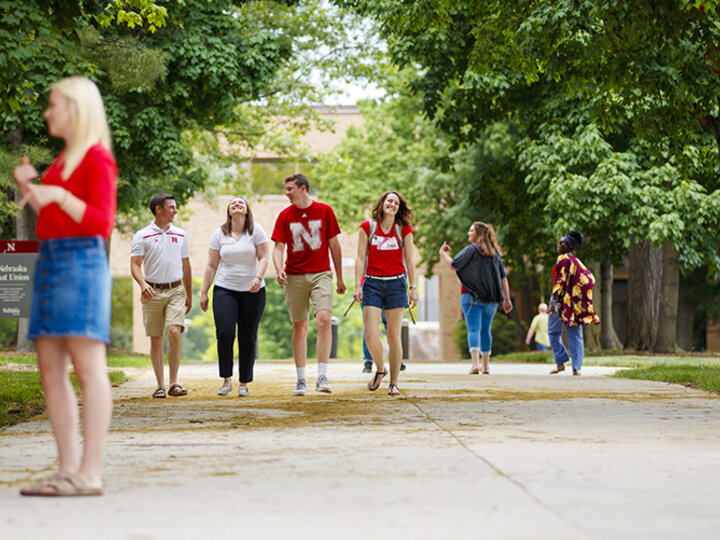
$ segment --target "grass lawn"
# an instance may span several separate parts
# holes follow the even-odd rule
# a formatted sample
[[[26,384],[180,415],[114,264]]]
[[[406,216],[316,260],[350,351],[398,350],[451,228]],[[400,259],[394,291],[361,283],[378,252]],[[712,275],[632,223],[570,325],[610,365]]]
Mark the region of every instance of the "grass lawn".
[[[30,354],[20,355],[0,352],[0,429],[16,424],[44,411],[44,396],[38,372],[29,366],[36,366],[37,362],[36,356]],[[109,353],[108,358],[108,366],[113,368],[124,367],[149,367],[151,364],[148,356],[141,355]],[[126,381],[128,377],[121,371],[113,370],[108,372],[112,385],[120,384]],[[75,376],[71,374],[71,380],[74,387],[78,390],[78,384]],[[2,369],[3,366],[10,369]]]
[[[663,363],[635,369],[622,370],[615,373],[615,377],[649,380],[683,384],[716,393],[720,392],[720,360],[715,362],[715,365],[707,364],[694,364],[687,363],[687,359],[682,359],[685,363],[678,362],[671,364]]]
[[[614,376],[625,378],[657,381],[682,384],[706,390],[712,392],[720,392],[720,357],[705,355],[678,355],[672,356],[650,355],[625,355],[616,351],[602,351],[597,353],[591,352],[586,354],[583,365],[631,368],[617,371]],[[509,362],[529,362],[552,363],[553,359],[552,353],[539,351],[514,353],[492,357],[494,361]]]

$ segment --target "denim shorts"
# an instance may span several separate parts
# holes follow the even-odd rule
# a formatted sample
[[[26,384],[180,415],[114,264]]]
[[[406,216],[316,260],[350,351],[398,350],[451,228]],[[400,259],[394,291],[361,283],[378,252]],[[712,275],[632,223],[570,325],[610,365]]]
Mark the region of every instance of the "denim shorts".
[[[384,310],[409,307],[408,300],[406,280],[405,276],[387,280],[374,278],[373,276],[366,276],[362,288],[363,293],[362,306],[376,307]]]
[[[112,284],[104,241],[99,237],[74,237],[40,241],[38,258],[36,263],[28,338],[69,336],[74,337],[86,337],[106,343],[110,342],[111,290]]]

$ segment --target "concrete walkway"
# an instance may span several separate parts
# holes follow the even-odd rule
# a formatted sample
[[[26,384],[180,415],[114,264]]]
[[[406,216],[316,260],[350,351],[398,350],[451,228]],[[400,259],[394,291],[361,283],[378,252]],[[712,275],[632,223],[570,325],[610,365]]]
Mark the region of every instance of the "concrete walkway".
[[[310,391],[306,398],[293,398],[294,368],[290,363],[258,363],[250,398],[215,396],[220,383],[214,364],[196,364],[181,367],[181,382],[191,391],[187,398],[150,399],[154,378],[149,371],[130,372],[133,380],[114,390],[115,408],[105,467],[106,495],[93,498],[28,498],[17,495],[20,484],[54,470],[56,450],[45,419],[19,425],[0,433],[0,539],[113,539],[144,540],[167,538],[359,538],[608,539],[716,539],[720,533],[720,400],[718,396],[682,386],[611,378],[612,369],[587,367],[581,377],[547,375],[551,365],[491,364],[491,376],[469,376],[468,365],[455,363],[411,363],[400,379],[402,398],[387,397],[387,380],[375,394],[363,388],[369,378],[355,361],[330,364],[331,396]]]

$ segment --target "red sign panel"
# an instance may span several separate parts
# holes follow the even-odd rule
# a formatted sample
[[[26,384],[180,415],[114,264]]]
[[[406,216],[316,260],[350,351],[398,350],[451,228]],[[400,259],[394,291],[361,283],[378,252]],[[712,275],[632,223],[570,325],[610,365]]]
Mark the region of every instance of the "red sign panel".
[[[0,241],[0,254],[11,254],[34,253],[38,253],[38,241],[7,240],[9,241]]]

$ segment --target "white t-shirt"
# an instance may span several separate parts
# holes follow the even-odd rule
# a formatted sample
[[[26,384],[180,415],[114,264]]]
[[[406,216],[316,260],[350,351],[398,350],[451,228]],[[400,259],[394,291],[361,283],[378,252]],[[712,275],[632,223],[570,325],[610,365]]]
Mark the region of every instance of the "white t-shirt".
[[[163,284],[177,281],[183,278],[182,260],[190,257],[187,233],[182,229],[171,224],[165,232],[153,222],[137,232],[132,239],[130,257],[139,256],[144,257],[143,262],[144,277],[146,281],[158,284]]]
[[[257,274],[257,246],[268,242],[268,237],[265,231],[259,224],[255,222],[252,236],[246,233],[237,241],[230,236],[224,235],[219,227],[215,230],[210,240],[209,249],[219,251],[220,259],[215,279],[215,285],[228,289],[241,292],[249,291],[251,283]],[[261,281],[261,288],[265,286],[264,280]]]

